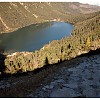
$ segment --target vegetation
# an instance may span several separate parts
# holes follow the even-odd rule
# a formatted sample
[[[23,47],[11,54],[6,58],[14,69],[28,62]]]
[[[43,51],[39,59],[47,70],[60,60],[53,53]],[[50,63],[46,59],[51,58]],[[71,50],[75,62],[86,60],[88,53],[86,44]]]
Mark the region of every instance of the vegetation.
[[[70,60],[68,59],[74,58],[79,55],[85,53],[89,52],[91,50],[95,50],[100,47],[100,12],[96,12],[98,13],[93,13],[89,15],[93,17],[88,17],[86,21],[86,17],[85,16],[85,20],[80,18],[78,22],[75,24],[75,28],[72,33],[72,36],[63,38],[64,39],[59,40],[55,40],[50,43],[45,45],[44,47],[39,50],[37,50],[34,52],[18,52],[14,53],[11,55],[7,55],[7,58],[5,59],[5,63],[4,63],[6,67],[4,71],[6,73],[14,74],[15,73],[20,73],[34,70],[35,69],[43,67],[45,65],[57,63],[66,60]]]
[[[34,52],[16,52],[10,55],[6,55],[6,59],[4,55],[3,63],[0,63],[0,74],[5,73],[12,74],[16,73],[20,73],[29,71],[33,71],[35,69],[40,68],[46,65],[57,63],[66,60],[70,60],[68,59],[74,58],[79,55],[85,53],[89,52],[91,50],[95,50],[98,48],[100,48],[100,11],[96,12],[99,8],[100,7],[98,7],[94,9],[90,6],[94,13],[90,13],[90,11],[88,12],[86,8],[86,7],[90,5],[83,5],[86,6],[82,8],[79,6],[83,4],[77,3],[32,3],[34,4],[26,3],[0,3],[0,32],[4,32],[10,30],[28,25],[34,23],[32,22],[36,23],[40,22],[49,21],[60,18],[61,19],[57,21],[62,21],[72,23],[74,24],[75,28],[71,34],[72,34],[72,36],[63,38],[64,39],[59,40],[55,40],[50,43],[45,45],[44,47],[39,50],[37,50]],[[74,10],[73,6],[74,4],[74,7],[80,8],[82,10]],[[63,7],[62,8],[62,9],[58,7],[59,6]],[[66,8],[65,6],[67,5],[68,7]],[[8,10],[3,10],[6,9]],[[5,9],[4,7],[5,5]],[[70,11],[70,15],[69,13]]]
[[[59,18],[59,21],[66,21],[71,23],[79,21],[84,19],[85,20],[90,17],[93,16],[92,14],[88,16],[89,13],[92,13],[100,10],[100,7],[98,6],[92,6],[87,4],[83,4],[76,2],[71,3],[71,2],[68,3],[62,2],[63,3],[59,2],[60,3],[54,2],[41,2],[43,3],[32,2],[34,3],[30,2],[25,3],[17,2],[0,2],[0,33],[3,33],[16,30],[16,29],[32,24],[39,23],[54,20],[58,20]],[[83,15],[86,14],[88,15]]]

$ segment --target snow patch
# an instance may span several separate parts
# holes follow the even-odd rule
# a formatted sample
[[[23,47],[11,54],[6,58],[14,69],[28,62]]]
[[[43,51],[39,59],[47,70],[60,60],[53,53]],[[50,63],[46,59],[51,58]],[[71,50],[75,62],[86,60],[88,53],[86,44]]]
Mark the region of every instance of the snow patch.
[[[10,5],[9,8],[10,9],[11,9]]]
[[[11,2],[10,4],[15,7],[19,7],[17,5]]]
[[[31,11],[29,11],[27,6],[24,6],[25,9],[29,12]]]
[[[20,5],[24,6],[24,3],[19,2],[20,4]]]
[[[52,6],[50,2],[49,2],[46,4],[49,5],[51,8]]]
[[[35,14],[32,15],[36,18],[37,18],[39,17]]]
[[[0,15],[0,19],[2,23],[5,27],[8,31],[9,29],[9,28],[6,24],[1,17]]]

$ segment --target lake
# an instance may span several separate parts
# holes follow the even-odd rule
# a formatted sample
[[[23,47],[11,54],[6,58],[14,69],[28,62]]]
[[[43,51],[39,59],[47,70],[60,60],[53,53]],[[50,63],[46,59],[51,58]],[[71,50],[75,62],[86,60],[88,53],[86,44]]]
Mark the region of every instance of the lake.
[[[69,24],[70,23],[60,22],[45,22],[47,23],[34,24],[21,28],[16,31],[9,33],[1,35],[0,36],[0,47],[3,47],[5,51],[11,53],[16,52],[29,51],[33,51],[38,50],[43,47],[43,45],[47,44],[48,43],[53,40],[58,40],[66,36],[70,36],[73,29],[74,28],[73,25]]]

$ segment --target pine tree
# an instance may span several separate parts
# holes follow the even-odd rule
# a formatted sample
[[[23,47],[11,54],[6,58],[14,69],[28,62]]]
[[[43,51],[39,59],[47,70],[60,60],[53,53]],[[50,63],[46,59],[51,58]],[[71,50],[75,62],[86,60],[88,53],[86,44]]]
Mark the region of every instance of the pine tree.
[[[86,46],[89,47],[90,47],[91,42],[90,37],[88,37],[86,42]]]

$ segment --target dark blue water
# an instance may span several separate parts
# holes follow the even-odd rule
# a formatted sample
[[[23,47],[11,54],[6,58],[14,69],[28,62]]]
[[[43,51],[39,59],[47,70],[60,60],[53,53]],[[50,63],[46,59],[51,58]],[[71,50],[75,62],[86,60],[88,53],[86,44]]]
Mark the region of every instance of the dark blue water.
[[[23,51],[34,51],[39,49],[43,47],[43,45],[47,44],[48,43],[53,40],[58,40],[66,36],[70,36],[71,30],[72,32],[73,26],[71,24],[62,22],[48,22],[46,23],[38,24],[27,26],[18,30],[14,32],[8,33],[4,35],[3,34],[0,38],[0,46],[4,48],[6,52],[10,52]]]

